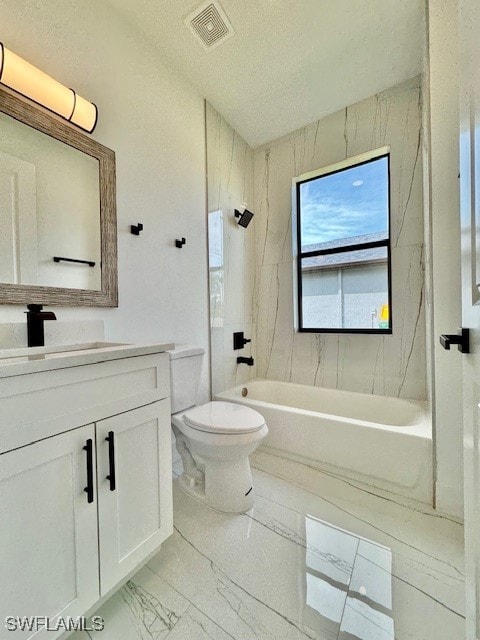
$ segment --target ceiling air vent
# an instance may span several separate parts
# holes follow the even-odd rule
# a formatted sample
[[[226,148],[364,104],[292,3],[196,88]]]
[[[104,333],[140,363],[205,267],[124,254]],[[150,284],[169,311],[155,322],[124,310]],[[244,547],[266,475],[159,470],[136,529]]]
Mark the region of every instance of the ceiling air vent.
[[[184,20],[185,23],[205,50],[210,51],[233,35],[234,31],[224,11],[217,1],[213,1],[209,0],[201,5]]]

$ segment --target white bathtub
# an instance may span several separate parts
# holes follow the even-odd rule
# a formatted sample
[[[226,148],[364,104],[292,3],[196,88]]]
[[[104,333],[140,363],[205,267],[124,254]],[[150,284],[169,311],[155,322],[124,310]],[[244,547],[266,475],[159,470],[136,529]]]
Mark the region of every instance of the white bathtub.
[[[264,448],[274,453],[296,459],[337,474],[357,479],[371,485],[431,503],[432,497],[432,437],[431,423],[425,403],[401,399],[328,389],[290,383],[258,379],[216,395],[216,399],[246,404],[263,414],[269,427],[269,434],[264,443]]]

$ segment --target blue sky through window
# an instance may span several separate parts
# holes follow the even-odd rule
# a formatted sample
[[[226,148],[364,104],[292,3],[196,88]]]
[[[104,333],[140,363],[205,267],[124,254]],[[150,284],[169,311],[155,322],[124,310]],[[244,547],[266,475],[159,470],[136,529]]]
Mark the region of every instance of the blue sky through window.
[[[300,185],[301,229],[301,240],[302,250],[309,245],[374,233],[388,231],[388,157],[383,157],[362,165],[345,169],[334,174],[323,176]]]

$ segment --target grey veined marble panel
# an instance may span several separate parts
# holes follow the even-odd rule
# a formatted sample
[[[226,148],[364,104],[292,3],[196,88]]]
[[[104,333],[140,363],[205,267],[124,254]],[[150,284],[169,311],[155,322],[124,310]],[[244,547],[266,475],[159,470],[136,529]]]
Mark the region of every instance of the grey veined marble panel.
[[[254,155],[255,251],[255,275],[254,329],[258,376],[356,391],[420,399],[426,399],[425,279],[424,274],[422,167],[421,162],[421,79],[416,78],[331,115],[255,150]],[[291,212],[291,181],[294,176],[388,144],[391,151],[391,225],[393,293],[393,336],[329,334],[295,334],[293,312]]]
[[[206,108],[209,253],[210,303],[212,370],[212,392],[215,393],[248,380],[253,371],[245,365],[236,365],[236,355],[250,356],[251,345],[237,353],[233,351],[233,331],[244,331],[249,338],[252,330],[255,270],[254,245],[256,216],[247,229],[240,227],[234,215],[235,209],[240,209],[244,203],[249,209],[253,209],[253,150],[207,102]]]

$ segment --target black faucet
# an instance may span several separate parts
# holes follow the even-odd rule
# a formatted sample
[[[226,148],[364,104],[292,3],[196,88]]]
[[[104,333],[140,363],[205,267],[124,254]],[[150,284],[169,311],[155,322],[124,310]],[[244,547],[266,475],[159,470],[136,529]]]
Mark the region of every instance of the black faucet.
[[[253,357],[237,357],[237,364],[241,364],[243,363],[249,365],[247,366],[252,366],[254,365],[254,361]]]
[[[234,332],[233,335],[233,348],[234,350],[238,350],[243,349],[243,348],[246,344],[251,342],[251,339],[246,339],[244,336],[244,332]]]
[[[43,306],[38,304],[31,304],[27,306],[28,311],[26,312],[27,318],[27,325],[28,347],[44,346],[45,342],[44,335],[44,320],[56,320],[56,315],[50,311],[42,311]]]

